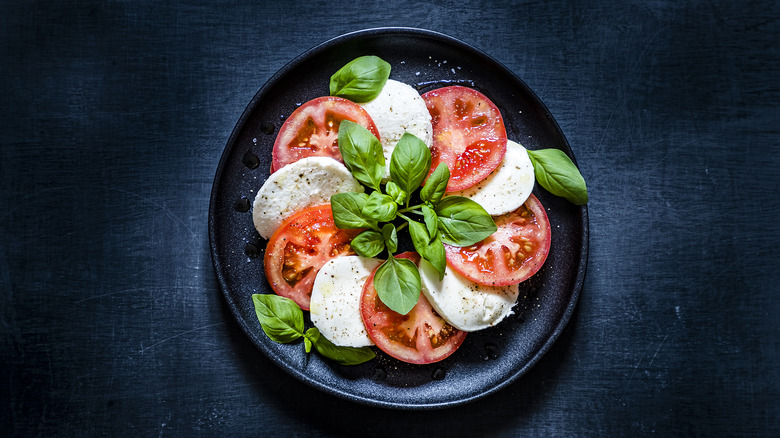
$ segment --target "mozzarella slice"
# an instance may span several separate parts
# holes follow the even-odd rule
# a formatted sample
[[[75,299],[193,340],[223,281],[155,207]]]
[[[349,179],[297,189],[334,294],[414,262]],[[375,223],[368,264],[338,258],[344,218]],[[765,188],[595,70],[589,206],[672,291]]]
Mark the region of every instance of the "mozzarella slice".
[[[467,197],[477,202],[492,216],[496,216],[511,212],[520,207],[527,199],[533,190],[535,179],[533,166],[526,150],[522,145],[510,140],[507,144],[506,154],[501,165],[485,179],[474,186],[462,191],[447,193],[447,195],[458,195]]]
[[[420,263],[420,271],[422,282],[422,291],[430,303],[442,318],[458,329],[468,332],[479,330],[496,325],[512,312],[512,308],[516,302],[519,294],[519,286],[515,284],[507,286],[488,286],[477,284],[463,277],[447,266],[445,272],[443,280],[439,281],[438,271],[423,258]]]
[[[258,232],[263,238],[268,239],[286,218],[290,217],[295,212],[306,207],[330,202],[330,197],[334,194],[344,192],[364,192],[363,186],[354,178],[343,164],[329,157],[307,157],[283,167],[270,175],[264,184],[258,191],[254,200],[252,213],[254,225]]]
[[[369,113],[377,128],[380,136],[386,163],[386,175],[389,175],[389,165],[392,151],[405,132],[412,134],[420,139],[430,148],[432,141],[432,131],[431,117],[424,100],[414,88],[407,84],[392,79],[388,79],[380,94],[375,99],[360,105]]]
[[[360,302],[364,284],[371,273],[381,264],[382,260],[357,256],[343,256],[332,259],[322,266],[314,281],[310,307],[310,317],[312,322],[319,330],[322,336],[339,346],[358,347],[374,345],[367,333],[360,312]]]

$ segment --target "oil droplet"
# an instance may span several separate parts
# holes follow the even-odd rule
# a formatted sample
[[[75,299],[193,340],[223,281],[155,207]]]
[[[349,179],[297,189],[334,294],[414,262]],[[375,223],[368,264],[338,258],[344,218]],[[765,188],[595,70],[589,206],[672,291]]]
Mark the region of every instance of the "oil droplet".
[[[250,200],[245,197],[242,197],[242,198],[238,200],[234,203],[234,207],[236,211],[243,212],[248,212],[251,206]]]
[[[433,371],[432,378],[435,380],[443,380],[446,376],[446,371],[444,368],[438,367]]]
[[[246,243],[244,251],[247,256],[251,258],[257,258],[260,254],[260,250],[259,246],[255,244],[250,242],[251,243]]]
[[[244,155],[242,159],[243,164],[250,169],[254,169],[258,167],[260,163],[260,161],[258,157],[250,151],[247,151]]]
[[[496,345],[489,343],[485,345],[485,355],[483,359],[487,361],[488,360],[497,360],[500,355],[500,351]]]
[[[374,370],[372,377],[372,380],[377,381],[383,381],[385,380],[387,376],[387,372],[384,367],[380,366],[377,366]]]
[[[273,133],[275,129],[275,125],[273,123],[269,122],[265,122],[261,123],[260,128],[261,132],[262,132],[267,135],[269,135]]]

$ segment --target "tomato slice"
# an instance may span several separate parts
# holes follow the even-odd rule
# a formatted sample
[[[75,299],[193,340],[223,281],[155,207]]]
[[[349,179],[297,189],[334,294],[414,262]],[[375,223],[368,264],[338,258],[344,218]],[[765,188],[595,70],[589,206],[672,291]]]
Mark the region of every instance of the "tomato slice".
[[[407,315],[402,315],[389,309],[379,298],[372,282],[376,271],[375,269],[364,285],[360,306],[361,314],[369,336],[380,349],[389,355],[402,361],[415,364],[425,364],[441,361],[456,351],[465,338],[466,332],[457,329],[440,317],[421,293],[417,303]],[[394,257],[409,259],[418,265],[420,258],[416,252],[405,252]]]
[[[304,310],[309,310],[312,287],[317,273],[326,262],[335,257],[354,254],[349,242],[362,230],[340,230],[334,224],[330,203],[306,208],[294,214],[284,222],[269,239],[264,258],[264,267],[267,280],[276,294],[292,299]]]
[[[425,101],[432,118],[433,136],[431,174],[442,161],[447,164],[451,175],[446,191],[464,190],[483,180],[500,165],[506,152],[507,135],[500,111],[485,95],[473,89],[461,86],[450,86],[429,91],[421,96]]]
[[[482,241],[468,247],[457,247],[444,244],[448,264],[461,275],[479,284],[499,286],[519,283],[530,277],[540,269],[547,257],[551,242],[551,234],[549,221],[543,206],[534,195],[530,195],[527,201],[517,210],[494,218],[498,228],[495,233]]]
[[[298,108],[289,116],[280,129],[273,147],[272,173],[286,165],[309,156],[323,156],[333,158],[343,163],[338,147],[338,129],[342,120],[349,120],[362,125],[379,138],[378,130],[370,116],[361,106],[346,99],[332,96],[324,96],[308,101]]]

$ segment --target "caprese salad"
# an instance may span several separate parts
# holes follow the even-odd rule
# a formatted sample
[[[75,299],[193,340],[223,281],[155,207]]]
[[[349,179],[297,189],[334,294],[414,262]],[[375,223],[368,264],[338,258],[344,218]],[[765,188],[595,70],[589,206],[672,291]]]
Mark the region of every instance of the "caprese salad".
[[[582,176],[568,157],[558,149],[528,150],[508,138],[500,111],[488,97],[473,88],[449,85],[420,94],[412,86],[389,78],[392,66],[376,56],[364,56],[351,61],[331,77],[329,96],[318,97],[299,106],[283,123],[273,145],[271,175],[257,191],[252,208],[254,228],[268,241],[264,257],[265,276],[275,294],[253,294],[256,312],[265,333],[274,341],[288,343],[303,337],[306,353],[312,349],[341,364],[359,364],[375,357],[374,347],[401,361],[422,364],[440,361],[456,351],[468,333],[497,325],[511,313],[520,293],[518,285],[539,271],[550,249],[551,229],[544,207],[532,193],[535,181],[552,193],[579,205],[587,203],[587,190]],[[415,250],[399,253],[399,235],[408,232]],[[313,327],[305,329],[302,311],[308,310]]]

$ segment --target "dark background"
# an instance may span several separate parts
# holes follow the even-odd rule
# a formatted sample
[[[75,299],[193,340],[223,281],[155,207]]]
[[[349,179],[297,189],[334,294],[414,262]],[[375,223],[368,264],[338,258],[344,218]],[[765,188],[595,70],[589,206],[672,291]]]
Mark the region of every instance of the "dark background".
[[[780,8],[777,2],[663,1],[382,2],[375,5],[333,0],[326,2],[179,2],[172,4],[140,1],[4,2],[0,6],[0,429],[21,436],[50,435],[211,436],[215,435],[318,436],[498,436],[773,435],[780,432],[780,274],[780,200]],[[295,56],[335,36],[355,30],[388,26],[418,27],[443,32],[482,49],[520,76],[548,107],[567,137],[589,186],[590,248],[587,277],[577,309],[558,342],[529,373],[501,392],[465,406],[428,412],[391,411],[353,404],[312,389],[273,365],[243,334],[224,303],[211,264],[206,226],[210,189],[220,155],[239,116],[261,85]]]

